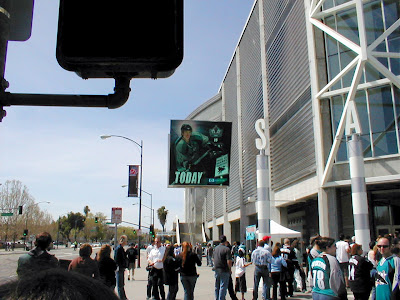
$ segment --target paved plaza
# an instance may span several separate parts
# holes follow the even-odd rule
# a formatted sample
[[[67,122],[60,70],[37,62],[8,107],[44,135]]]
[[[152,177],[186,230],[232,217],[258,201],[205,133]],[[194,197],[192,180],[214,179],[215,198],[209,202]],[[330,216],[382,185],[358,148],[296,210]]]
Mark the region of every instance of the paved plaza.
[[[197,268],[199,276],[194,293],[195,299],[204,300],[214,300],[214,273],[211,267],[206,267],[206,259],[203,257],[202,263],[205,265]],[[146,264],[144,259],[142,257],[142,268],[135,270],[135,281],[128,281],[126,276],[125,283],[125,288],[127,296],[130,300],[135,299],[139,300],[146,299],[146,293],[147,277],[148,273],[145,268]],[[250,265],[246,270],[246,278],[248,291],[245,295],[245,300],[252,300],[253,284],[254,266]],[[294,297],[288,299],[312,299],[311,293],[296,292]],[[179,290],[177,296],[177,300],[182,300],[184,297],[184,291],[181,283],[179,283]],[[354,299],[350,290],[348,290],[348,299]],[[258,299],[262,300],[262,291],[260,287]],[[166,295],[168,291],[168,286],[165,286]],[[241,295],[239,292],[237,295],[239,299],[241,299]],[[226,299],[230,299],[228,293]],[[261,280],[260,286],[262,286],[262,282]],[[309,286],[307,290],[310,290]]]
[[[146,264],[145,256],[145,252],[141,250],[141,268],[135,270],[135,280],[128,281],[126,275],[125,280],[125,289],[129,300],[146,300],[146,290],[148,273],[145,268]],[[203,266],[197,268],[199,276],[195,290],[195,299],[204,300],[214,300],[214,273],[211,267]],[[20,249],[17,249],[13,252],[0,251],[0,260],[1,274],[0,279],[4,280],[8,278],[16,278],[16,262],[19,256],[26,252]],[[250,265],[246,270],[246,278],[248,291],[245,295],[246,300],[252,300],[254,266]],[[55,249],[50,252],[60,259],[72,259],[78,255],[78,251],[74,251],[71,249],[66,249],[60,248],[59,250]],[[289,299],[312,299],[311,293],[306,293],[296,292],[293,298]],[[184,291],[181,283],[179,283],[179,290],[177,296],[177,300],[183,300]],[[350,300],[354,299],[350,290],[348,290],[348,299]],[[260,287],[258,294],[260,300],[262,299],[262,291]],[[204,257],[201,263],[206,264],[206,260]],[[93,248],[95,254],[98,250],[98,248]],[[168,286],[165,286],[166,294],[168,291]],[[241,295],[237,294],[237,295],[240,300]],[[229,294],[226,299],[230,299]],[[263,286],[261,282],[259,286]]]

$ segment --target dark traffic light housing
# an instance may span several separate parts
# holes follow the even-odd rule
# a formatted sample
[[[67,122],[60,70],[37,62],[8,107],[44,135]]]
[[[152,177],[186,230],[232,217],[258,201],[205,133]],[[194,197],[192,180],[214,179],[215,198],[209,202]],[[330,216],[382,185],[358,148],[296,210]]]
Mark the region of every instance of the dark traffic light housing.
[[[23,211],[23,206],[19,206],[18,209],[18,214],[21,215]]]
[[[124,0],[107,1],[81,0],[60,0],[56,56],[59,63],[64,69],[75,72],[83,78],[114,78],[118,77],[137,78],[161,78],[170,76],[181,63],[183,58],[183,0],[128,1]]]
[[[24,229],[23,236],[25,236],[25,238],[28,234],[28,229]]]
[[[153,239],[155,237],[154,226],[152,225],[150,225],[149,234]]]
[[[98,223],[98,217],[95,217],[95,223]]]

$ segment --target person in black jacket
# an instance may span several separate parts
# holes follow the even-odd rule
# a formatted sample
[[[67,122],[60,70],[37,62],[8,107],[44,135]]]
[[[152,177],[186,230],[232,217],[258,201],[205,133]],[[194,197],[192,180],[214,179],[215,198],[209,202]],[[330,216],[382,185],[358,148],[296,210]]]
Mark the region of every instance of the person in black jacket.
[[[175,257],[174,250],[174,246],[171,245],[166,248],[163,260],[164,283],[164,284],[169,286],[169,292],[168,290],[167,300],[176,300],[176,295],[178,291],[178,272],[180,269],[180,259]]]
[[[127,299],[124,287],[125,283],[124,282],[124,273],[128,263],[126,253],[124,249],[124,248],[127,244],[127,236],[123,234],[120,238],[120,244],[115,248],[114,255],[114,259],[117,265],[116,278],[116,282],[117,286],[118,294],[121,300],[125,300]]]
[[[372,282],[370,276],[370,272],[373,268],[373,264],[361,255],[363,253],[362,246],[356,243],[351,246],[351,257],[349,261],[349,284],[352,291],[354,295],[354,300],[368,300],[372,287]]]
[[[43,270],[55,268],[59,267],[59,261],[55,256],[48,253],[47,250],[53,240],[50,234],[46,232],[43,232],[37,235],[36,234],[35,248],[18,258],[18,262],[17,273],[19,277],[27,275],[31,275]]]
[[[126,251],[128,262],[128,280],[134,280],[134,274],[136,266],[135,266],[138,253],[138,252],[134,244],[135,243],[131,243],[129,248]]]
[[[297,260],[296,255],[293,249],[290,245],[290,240],[287,238],[284,239],[284,244],[280,250],[281,252],[281,256],[285,259],[287,263],[287,267],[283,267],[281,272],[282,280],[283,278],[285,282],[286,280],[287,288],[287,290],[285,287],[286,295],[286,296],[293,297],[294,287],[293,289],[294,274],[295,270],[294,261],[296,261]]]
[[[100,277],[104,284],[111,288],[111,290],[114,290],[116,285],[116,279],[115,272],[117,268],[117,266],[114,260],[110,257],[111,253],[111,249],[110,245],[107,245],[107,244],[102,246],[97,256],[97,260],[100,274]]]
[[[182,251],[180,257],[182,261],[181,270],[181,281],[184,288],[184,300],[194,300],[194,290],[198,276],[197,272],[196,265],[201,266],[202,263],[199,258],[197,254],[192,251],[192,245],[187,242],[182,242]]]

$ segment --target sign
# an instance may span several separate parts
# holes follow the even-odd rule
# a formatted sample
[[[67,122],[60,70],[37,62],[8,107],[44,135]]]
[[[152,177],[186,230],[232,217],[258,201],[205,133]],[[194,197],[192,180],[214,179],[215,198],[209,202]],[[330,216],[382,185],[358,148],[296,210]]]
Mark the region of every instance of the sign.
[[[229,186],[230,166],[230,157],[232,122],[218,122],[187,120],[171,120],[170,137],[169,182],[169,187],[224,187]]]
[[[251,225],[246,227],[246,240],[255,240],[256,238],[256,225]]]
[[[116,224],[122,223],[122,208],[114,207],[112,208],[111,221],[113,223],[118,223]]]
[[[1,216],[13,216],[13,213],[11,212],[7,213],[1,213]]]
[[[139,165],[129,165],[129,174],[128,193],[128,197],[138,197],[138,181],[139,169]]]
[[[259,138],[255,139],[256,147],[258,150],[262,150],[267,148],[267,138],[265,133],[266,125],[265,119],[258,119],[255,124],[255,129],[256,131],[259,136]]]
[[[11,6],[9,11],[10,15],[10,27],[9,40],[14,41],[25,41],[29,39],[31,35],[33,14],[34,0],[14,0],[10,2]]]

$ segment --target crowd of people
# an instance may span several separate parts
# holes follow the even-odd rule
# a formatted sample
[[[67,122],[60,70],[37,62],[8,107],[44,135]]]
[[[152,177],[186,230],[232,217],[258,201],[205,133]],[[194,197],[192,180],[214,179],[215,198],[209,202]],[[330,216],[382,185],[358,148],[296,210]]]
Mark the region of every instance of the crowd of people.
[[[295,291],[306,293],[312,292],[312,298],[317,300],[346,299],[349,291],[353,293],[356,300],[379,300],[400,299],[399,285],[400,277],[400,236],[383,236],[370,243],[368,252],[353,238],[346,238],[342,234],[337,241],[333,238],[316,235],[310,239],[310,243],[303,255],[304,243],[300,247],[299,240],[284,239],[283,244],[272,242],[270,235],[257,242],[257,248],[246,258],[246,246],[237,242],[232,245],[227,241],[226,236],[221,236],[217,246],[208,244],[205,251],[198,242],[193,248],[192,243],[184,242],[180,245],[163,245],[158,237],[146,248],[148,277],[146,299],[162,299],[175,300],[179,287],[179,277],[183,288],[185,300],[194,299],[194,292],[198,277],[197,266],[201,266],[203,253],[207,256],[207,266],[212,267],[215,281],[214,292],[216,300],[225,300],[228,293],[232,300],[238,299],[237,294],[243,300],[247,292],[246,269],[249,265],[254,264],[253,300],[258,299],[259,282],[263,279],[262,298],[266,300],[293,297]],[[0,299],[127,299],[124,286],[127,271],[129,280],[135,280],[135,267],[138,256],[137,246],[128,243],[127,236],[122,234],[111,258],[112,250],[111,245],[104,245],[92,260],[92,247],[88,244],[82,244],[79,249],[79,256],[65,264],[47,251],[52,241],[50,234],[44,232],[36,235],[35,248],[19,258],[17,269],[18,279],[0,286]],[[164,290],[164,285],[168,286],[168,293]]]

